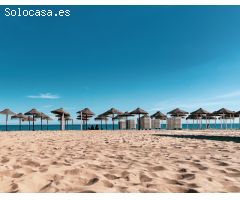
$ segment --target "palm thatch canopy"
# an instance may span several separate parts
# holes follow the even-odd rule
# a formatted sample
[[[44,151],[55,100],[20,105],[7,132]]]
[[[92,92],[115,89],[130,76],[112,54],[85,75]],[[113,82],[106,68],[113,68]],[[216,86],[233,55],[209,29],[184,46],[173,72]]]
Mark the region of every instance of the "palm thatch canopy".
[[[178,108],[175,109],[167,113],[168,114],[172,115],[170,116],[178,117],[182,117],[187,115],[189,113],[185,111]]]
[[[19,113],[10,117],[12,118],[10,119],[24,119],[25,118],[26,120],[27,116],[21,113]]]
[[[198,116],[201,115],[199,116],[204,115],[210,114],[212,113],[208,111],[201,108],[199,108],[199,109],[193,112],[191,112],[191,115],[194,115]]]
[[[216,116],[219,115],[226,115],[228,114],[231,115],[236,113],[233,111],[231,111],[225,108],[221,108],[220,110],[212,112],[214,113],[212,114]]]
[[[123,113],[118,115],[121,117],[128,117],[135,116],[129,112],[125,112]]]
[[[32,115],[37,116],[41,114],[41,112],[37,111],[39,110],[33,109],[25,113],[25,115]]]
[[[159,111],[158,111],[152,115],[151,114],[151,118],[160,119],[164,120],[168,117],[166,115]]]
[[[122,114],[122,112],[114,108],[112,108],[110,109],[102,114],[102,115],[106,116],[113,115],[118,114],[116,115]]]
[[[21,122],[22,120],[27,118],[27,116],[22,114],[23,113],[19,113],[10,117],[12,118],[10,119],[19,119],[19,130],[23,129],[21,128],[22,126],[21,127]]]
[[[9,115],[13,115],[17,114],[13,112],[9,109],[4,109],[4,110],[0,112],[0,114]]]
[[[33,117],[29,116],[24,117],[26,118],[22,118],[23,123],[25,121],[29,121],[27,122],[33,121]],[[35,119],[34,119],[35,121],[37,120]]]
[[[109,119],[105,116],[103,115],[98,115],[95,119],[96,121],[100,121],[105,120],[105,121]]]
[[[7,132],[8,128],[8,119],[9,115],[15,115],[15,113],[11,111],[11,110],[7,108],[8,109],[4,109],[4,110],[0,112],[0,114],[6,115],[6,128],[5,128]]]
[[[82,114],[82,115],[93,116],[96,114],[94,113],[88,108],[84,108],[84,109],[77,112],[79,114],[83,113]]]
[[[42,118],[45,120],[53,120],[50,116],[46,115]]]
[[[136,115],[139,114],[147,114],[149,113],[144,110],[140,108],[138,108],[129,113],[132,114]]]
[[[190,114],[186,119],[189,120],[194,120],[199,118],[195,115]]]
[[[70,116],[71,115],[67,112],[62,109],[64,108],[59,108],[61,109],[58,109],[51,111],[51,113],[62,116],[62,115],[66,116]]]
[[[76,119],[79,120],[84,120],[84,121],[88,120],[93,116],[88,116],[82,115],[84,116],[79,115],[79,117],[78,115]]]
[[[64,118],[66,121],[74,120],[70,117],[68,116]],[[62,120],[60,116],[58,119],[58,121],[61,121]]]
[[[115,120],[125,118],[134,116],[134,115],[128,112],[123,112],[125,113],[119,114],[113,118]]]
[[[43,113],[41,111],[39,114],[34,117],[37,118],[42,118],[42,119],[48,116]]]

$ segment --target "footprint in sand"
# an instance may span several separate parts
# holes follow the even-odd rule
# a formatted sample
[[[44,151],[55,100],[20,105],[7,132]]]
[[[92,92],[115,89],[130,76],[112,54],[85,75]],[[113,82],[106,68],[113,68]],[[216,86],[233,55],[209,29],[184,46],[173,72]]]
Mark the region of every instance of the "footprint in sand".
[[[140,177],[139,175],[140,182],[148,182],[152,181],[152,178],[149,177],[144,174],[140,174]]]
[[[182,180],[183,179],[187,180],[191,180],[195,179],[195,174],[188,173],[185,173],[178,175],[178,179]]]
[[[207,167],[206,167],[199,163],[191,163],[191,165],[199,169],[200,170],[206,170],[209,168]]]
[[[172,179],[164,178],[164,182],[166,182],[168,184],[178,185],[182,185],[184,184],[174,179]]]
[[[229,164],[224,162],[219,161],[218,163],[217,161],[217,165],[220,166],[229,166]]]
[[[92,185],[98,182],[99,180],[100,179],[96,177],[91,179],[84,185],[88,186]]]
[[[12,178],[19,178],[23,176],[25,174],[21,173],[14,173],[12,176]]]
[[[1,163],[4,164],[10,161],[11,160],[6,157],[2,157]]]
[[[149,168],[154,171],[161,171],[166,170],[166,168],[162,166],[156,166]]]
[[[67,170],[64,171],[65,174],[76,175],[78,175],[80,172],[80,170],[76,168],[75,169]]]
[[[44,172],[48,171],[48,166],[46,165],[42,165],[39,167],[39,171],[43,173]]]
[[[19,188],[18,190],[18,184],[14,183],[13,183],[9,186],[11,186],[10,192],[13,193],[14,193],[18,192]]]
[[[240,172],[239,170],[232,168],[225,168],[229,171],[236,172]]]
[[[108,188],[112,188],[114,185],[110,182],[106,180],[103,180],[102,182],[104,186]]]
[[[121,178],[114,175],[108,174],[104,174],[104,176],[109,180],[113,180]]]
[[[240,172],[236,172],[238,173],[227,173],[225,174],[229,177],[240,177]]]
[[[28,160],[22,163],[25,165],[27,165],[33,167],[39,167],[40,165],[38,162],[30,160]]]

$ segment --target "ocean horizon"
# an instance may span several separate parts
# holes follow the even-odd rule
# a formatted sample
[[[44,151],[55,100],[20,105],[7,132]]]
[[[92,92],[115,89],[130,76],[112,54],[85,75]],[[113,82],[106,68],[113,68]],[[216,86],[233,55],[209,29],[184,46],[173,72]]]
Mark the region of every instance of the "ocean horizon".
[[[182,124],[182,129],[189,129],[196,130],[200,129],[197,124]],[[66,130],[81,130],[81,128],[80,124],[75,124],[66,126]],[[223,130],[226,129],[226,127],[224,123],[222,126],[222,128],[221,128],[221,124],[214,124],[210,124],[209,129],[223,129]],[[48,125],[48,130],[56,130],[54,131],[60,130],[60,125],[58,124],[50,124],[52,125]],[[227,129],[240,129],[240,124],[238,123],[232,124],[232,126],[231,128],[231,124],[228,123],[227,125]],[[18,131],[19,129],[19,125],[8,125],[8,131]],[[112,130],[113,126],[112,124],[107,124],[107,129],[106,128],[105,123],[102,127],[103,128],[102,130]],[[21,126],[21,130],[25,131],[29,130],[29,126],[25,124]],[[93,125],[94,127],[97,125],[98,125],[100,131],[101,128],[100,124],[94,124],[88,124],[88,125],[87,129],[91,129],[91,126]],[[6,126],[4,125],[0,125],[0,131],[5,131]],[[37,124],[36,126],[35,124],[35,130],[41,130],[41,125]],[[119,130],[119,128],[118,124],[115,124],[114,129],[115,130]],[[46,125],[42,125],[42,130],[47,130],[47,126]],[[166,124],[162,124],[161,127],[161,129],[166,129]],[[202,129],[206,129],[206,125],[204,123],[202,126]],[[84,124],[83,126],[83,130],[86,130],[86,126]],[[30,125],[30,131],[33,129],[32,125]],[[156,129],[151,129],[154,130],[158,130]]]

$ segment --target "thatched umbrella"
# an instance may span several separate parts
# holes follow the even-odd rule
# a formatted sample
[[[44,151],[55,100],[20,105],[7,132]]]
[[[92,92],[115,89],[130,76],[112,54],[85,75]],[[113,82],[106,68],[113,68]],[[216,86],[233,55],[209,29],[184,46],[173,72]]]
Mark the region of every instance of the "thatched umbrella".
[[[19,119],[19,130],[23,129],[21,128],[22,126],[21,127],[21,122],[24,118],[28,117],[22,114],[23,113],[19,113],[10,117],[12,118],[10,119]]]
[[[97,115],[99,116],[95,117],[96,122],[97,121],[101,121],[101,130],[103,130],[102,125],[102,121],[105,121],[105,125],[108,119],[107,117],[102,115]],[[106,127],[107,127],[107,126],[106,125]]]
[[[114,119],[115,115],[123,114],[122,113],[122,112],[114,108],[112,108],[102,114],[100,115],[107,116],[111,116],[112,118],[112,122],[113,128],[112,128],[114,131]]]
[[[161,120],[166,120],[167,118],[167,116],[161,112],[159,111],[158,111],[149,117],[152,117],[150,118],[160,119],[160,129],[161,127]]]
[[[6,115],[6,128],[5,128],[7,132],[8,128],[8,116],[13,115],[14,115],[16,114],[9,109],[4,109],[4,110],[0,112],[0,114]]]
[[[47,115],[46,114],[43,118],[43,120],[46,120],[46,125],[48,131],[48,123],[50,120],[54,120],[52,118]]]
[[[79,114],[85,116],[85,118],[90,118],[96,114],[94,113],[88,108],[84,108],[84,109],[77,112]],[[88,127],[87,123],[87,119],[86,122],[86,131],[87,129],[87,125]]]
[[[145,115],[149,113],[140,108],[138,108],[136,109],[131,112],[129,112],[131,113],[129,114],[138,115],[138,129],[140,130],[141,129],[140,124],[140,115]]]
[[[152,115],[151,114],[151,118],[160,119],[164,120],[168,117],[166,115],[159,111],[158,111]]]
[[[128,129],[128,124],[127,123],[128,117],[133,117],[134,115],[126,111],[127,112],[125,112],[121,114],[117,115],[118,119],[125,118],[126,122],[126,129]]]
[[[41,122],[41,131],[43,129],[42,126],[43,124],[42,123],[43,119],[47,117],[48,116],[43,113],[41,111],[40,114],[35,116],[35,118],[40,118]]]
[[[221,108],[220,110],[213,112],[213,115],[216,116],[222,116],[220,117],[221,125],[221,129],[222,127],[222,123],[223,125],[222,120],[223,120],[225,124],[225,128],[227,128],[226,119],[225,117],[228,115],[231,117],[234,116],[235,112],[233,111],[231,111],[225,108]]]
[[[186,119],[187,121],[187,127],[188,125],[188,120],[193,120],[193,124],[192,129],[194,129],[194,120],[197,119],[197,116],[193,115],[190,114]]]
[[[40,113],[38,110],[34,109],[31,110],[25,113],[25,115],[31,115],[33,118],[33,131],[35,131],[35,126],[34,121],[35,123],[35,117],[41,114]]]
[[[210,125],[210,120],[215,120],[215,129],[216,127],[216,122],[217,118],[213,116],[211,115],[213,114],[207,115],[206,115],[201,118],[206,120],[206,123],[208,119],[208,123],[210,129],[211,128]]]
[[[24,121],[28,121],[28,126],[30,131],[30,122],[34,120],[33,119],[31,116],[27,116],[21,120],[24,122]],[[35,120],[36,122],[36,119]]]
[[[66,129],[70,129],[68,128],[69,126],[69,121],[72,121],[72,126],[73,124],[73,119],[69,116],[65,116],[64,121],[65,121]],[[57,115],[58,119],[58,121],[61,121],[61,116]]]
[[[50,112],[56,115],[59,115],[61,119],[60,122],[60,127],[61,125],[60,129],[62,130],[65,130],[65,117],[70,117],[70,114],[67,112],[62,109],[64,108],[59,108],[61,109],[57,109]]]
[[[81,120],[81,130],[83,130],[82,124],[85,125],[85,130],[89,129],[87,127],[87,121],[93,116],[88,116],[86,117],[85,115],[81,115],[81,114],[77,116],[77,120]]]
[[[102,123],[102,121],[105,121],[106,128],[107,130],[107,124],[106,123],[108,119],[107,117],[102,115],[98,115],[95,119],[96,121],[100,121],[101,125],[101,130],[103,130]]]
[[[200,122],[199,122],[201,130],[202,128],[202,120],[203,116],[206,116],[212,114],[210,112],[201,108],[199,108],[199,109],[191,113],[191,115],[193,115],[197,117],[198,120],[200,116]],[[207,118],[206,120],[206,129],[207,127]]]
[[[177,117],[185,118],[188,113],[188,112],[185,111],[178,108],[175,109],[167,113],[168,114],[170,114],[172,118],[173,116],[174,118]]]
[[[184,117],[189,113],[185,111],[178,108],[175,109],[167,113],[168,114],[169,114],[173,117]]]

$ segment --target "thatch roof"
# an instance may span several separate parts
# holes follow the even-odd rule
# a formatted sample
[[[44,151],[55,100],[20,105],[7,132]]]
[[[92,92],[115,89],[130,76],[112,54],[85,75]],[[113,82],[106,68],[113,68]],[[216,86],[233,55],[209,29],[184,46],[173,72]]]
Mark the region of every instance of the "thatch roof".
[[[28,116],[24,117],[26,118],[22,118],[22,121],[33,121],[33,118],[34,117]],[[35,122],[37,120],[35,119],[34,119]]]
[[[208,111],[201,108],[199,108],[199,109],[193,112],[191,112],[191,115],[201,115],[210,114],[212,113]]]
[[[121,117],[128,117],[135,116],[129,112],[125,112],[123,113],[118,115]]]
[[[195,115],[191,115],[191,114],[185,119],[189,120],[193,119],[191,120],[197,119],[199,118]]]
[[[102,115],[98,115],[95,119],[96,121],[99,120],[99,121],[104,120],[108,120],[108,118],[107,117]]]
[[[0,114],[9,115],[13,115],[17,114],[13,112],[9,109],[4,109],[4,110],[0,112]]]
[[[184,116],[188,114],[189,113],[185,111],[178,108],[175,109],[167,113],[168,114],[170,114],[172,116]]]
[[[135,115],[128,113],[130,112],[125,112],[121,114],[119,114],[112,119],[116,119],[115,120],[124,118],[133,116]]]
[[[107,116],[116,114],[120,115],[118,114],[122,114],[122,112],[114,108],[112,108],[110,109],[102,114],[102,115]]]
[[[53,120],[50,116],[46,115],[44,115],[42,119],[47,120]]]
[[[131,112],[129,113],[131,114],[135,114],[133,115],[140,114],[147,114],[149,113],[144,110],[140,108],[138,108],[136,109]]]
[[[41,112],[37,111],[39,110],[33,109],[25,113],[25,115],[37,115],[35,116],[40,115]]]
[[[73,119],[68,116],[69,117],[65,117],[64,120],[68,121],[73,120]],[[60,116],[58,119],[58,121],[61,121],[62,120]]]
[[[59,108],[61,109],[57,109],[50,112],[54,114],[61,115],[61,117],[64,113],[65,116],[70,116],[70,113],[67,112],[62,109],[64,108]]]
[[[225,108],[221,108],[220,110],[212,112],[214,113],[212,114],[216,116],[219,115],[224,115],[229,114],[233,114],[236,112],[232,111],[231,111]]]
[[[42,118],[42,119],[48,116],[43,113],[41,111],[40,114],[36,115],[35,118]]]
[[[84,120],[85,121],[90,119],[90,117],[83,116],[81,117],[82,116],[77,116],[77,118],[75,119],[80,120]]]
[[[19,113],[10,117],[12,118],[10,119],[22,119],[27,118],[27,116],[22,114],[23,113]]]
[[[94,113],[88,108],[84,108],[83,110],[76,112],[79,114],[83,113],[82,114],[84,115],[93,116],[96,114]]]
[[[159,111],[158,111],[152,115],[151,114],[151,118],[161,119],[165,119],[168,117],[166,115]]]

